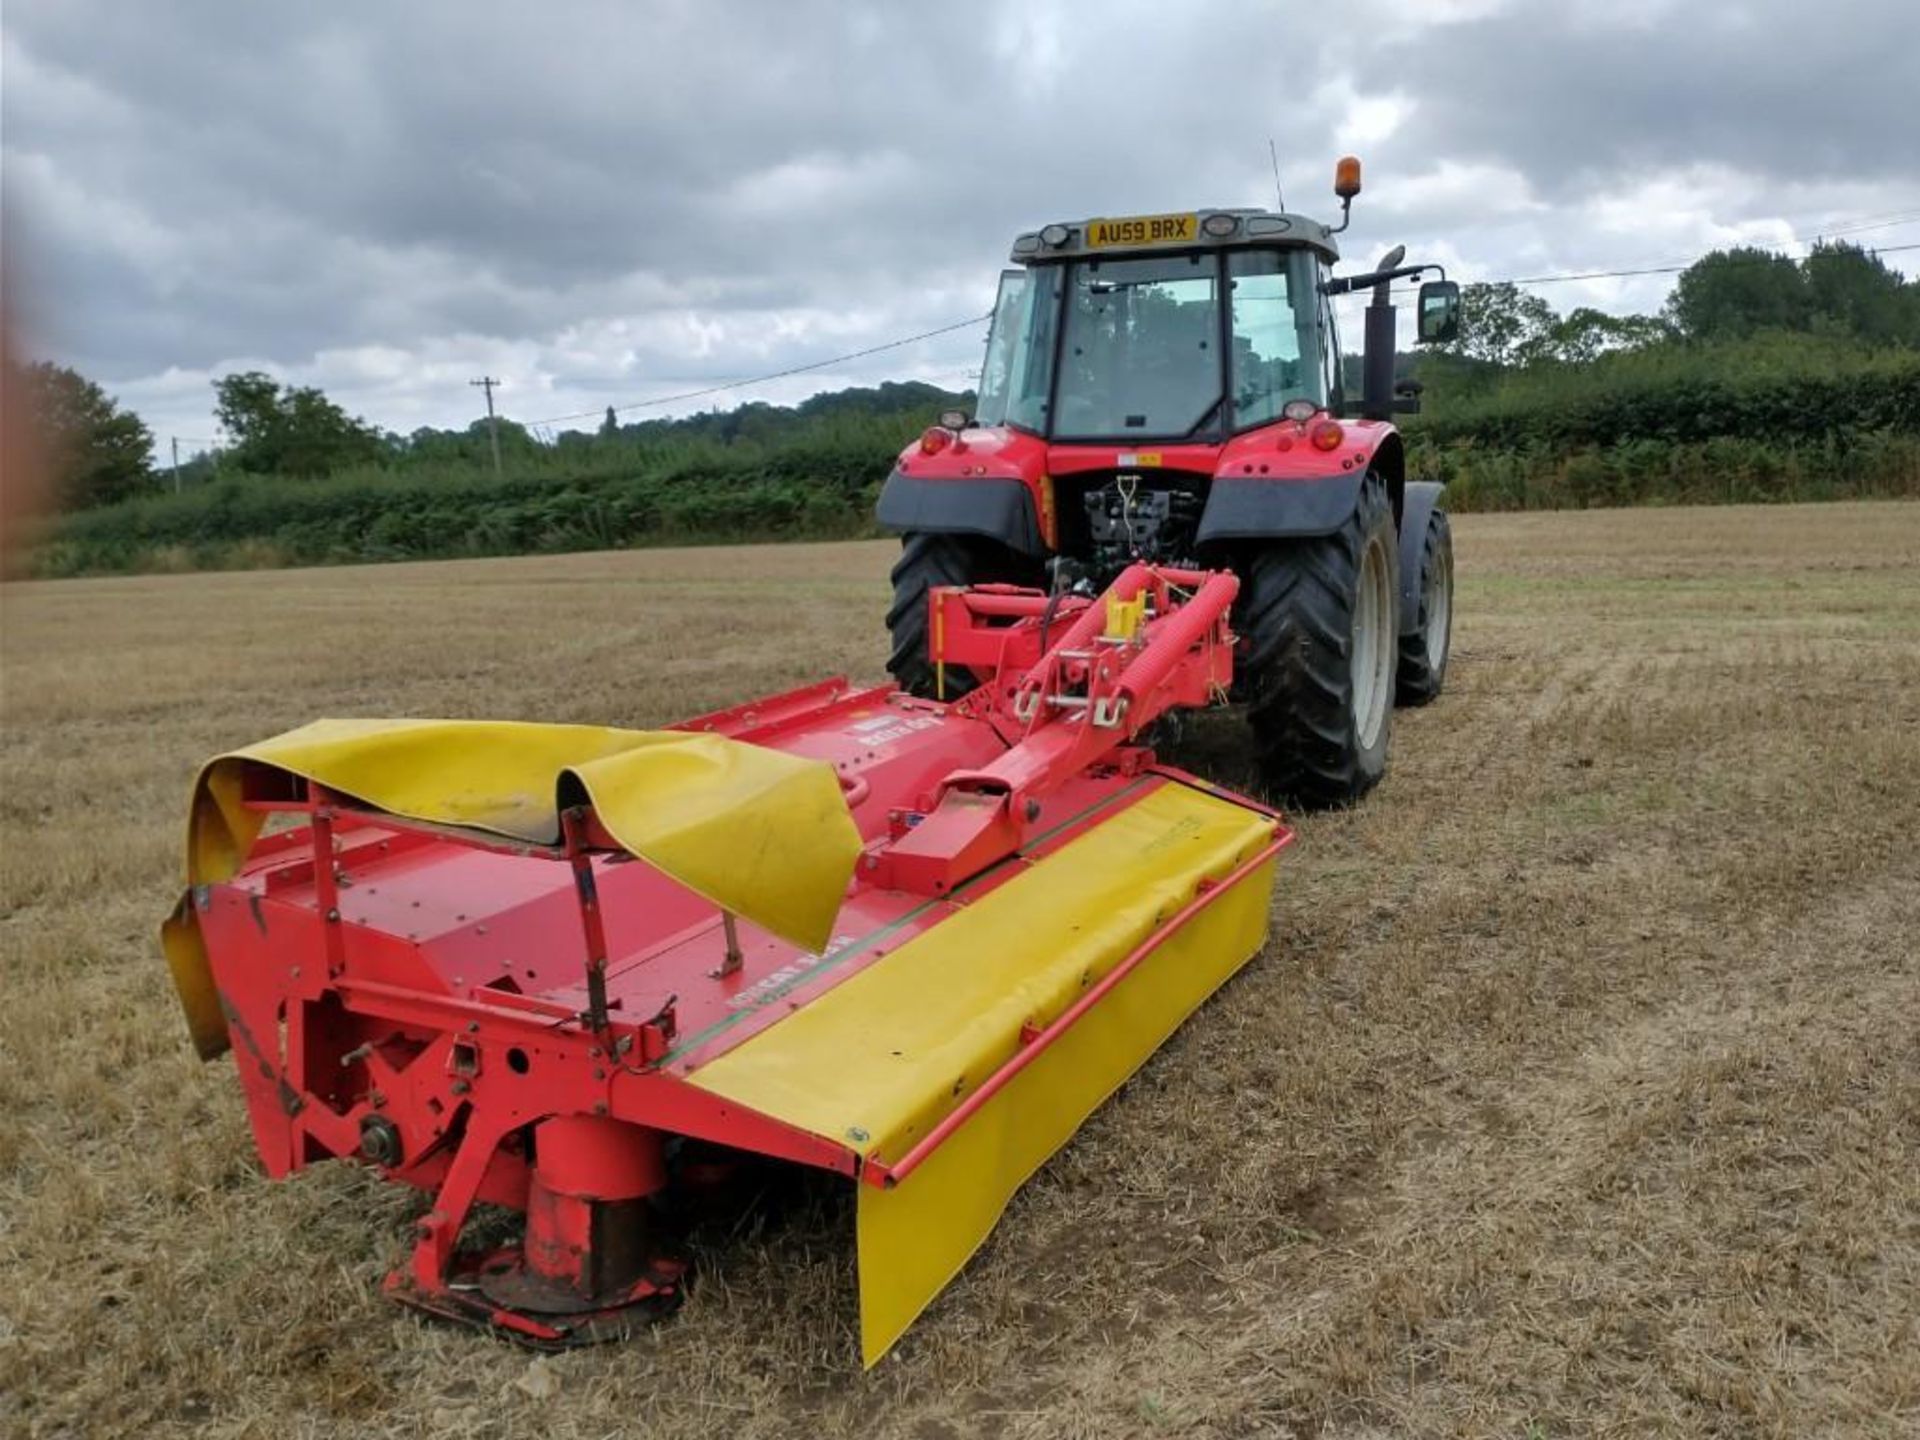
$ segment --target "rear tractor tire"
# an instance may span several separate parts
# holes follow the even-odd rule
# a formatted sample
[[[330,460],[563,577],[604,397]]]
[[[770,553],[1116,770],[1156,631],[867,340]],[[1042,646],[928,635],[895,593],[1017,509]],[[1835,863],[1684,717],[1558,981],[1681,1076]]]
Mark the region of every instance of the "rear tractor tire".
[[[1245,644],[1239,667],[1256,760],[1267,789],[1274,797],[1309,808],[1353,804],[1378,783],[1385,771],[1399,655],[1397,538],[1388,492],[1379,475],[1367,475],[1352,514],[1340,529],[1326,536],[1270,541],[1246,558],[1234,624]]]
[[[937,673],[929,651],[928,590],[934,587],[1000,582],[1039,584],[1037,567],[1008,548],[981,536],[914,532],[903,536],[901,555],[892,570],[893,600],[886,617],[892,643],[887,669],[906,692],[925,698],[957,699],[978,686],[973,674],[963,667],[947,666],[943,697],[937,695]]]
[[[1454,570],[1449,520],[1445,512],[1435,507],[1427,518],[1425,535],[1420,547],[1419,606],[1416,628],[1400,636],[1397,687],[1398,704],[1420,706],[1437,698],[1443,688],[1450,649]]]

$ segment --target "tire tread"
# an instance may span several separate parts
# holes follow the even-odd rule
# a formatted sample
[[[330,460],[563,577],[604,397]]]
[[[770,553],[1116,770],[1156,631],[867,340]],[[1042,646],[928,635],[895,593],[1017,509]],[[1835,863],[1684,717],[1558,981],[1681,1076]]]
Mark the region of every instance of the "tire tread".
[[[1411,707],[1424,705],[1437,698],[1443,687],[1447,665],[1451,652],[1450,644],[1438,667],[1431,666],[1427,657],[1425,638],[1426,608],[1432,575],[1443,548],[1451,555],[1450,525],[1445,511],[1436,508],[1429,515],[1421,553],[1420,594],[1421,612],[1415,630],[1399,637],[1396,696],[1398,704]]]
[[[915,532],[902,536],[902,550],[890,573],[894,594],[885,618],[890,637],[889,672],[907,692],[925,698],[935,697],[935,670],[929,654],[927,593],[935,586],[963,586],[994,581],[1033,583],[1032,564],[1023,565],[1015,553],[986,539],[958,534]],[[978,684],[967,670],[949,666],[947,674],[946,699],[958,699]]]
[[[1248,641],[1242,664],[1255,757],[1267,787],[1276,797],[1311,808],[1350,804],[1370,790],[1384,771],[1385,735],[1375,762],[1360,748],[1351,711],[1352,616],[1361,560],[1368,537],[1383,524],[1387,527],[1389,557],[1393,553],[1391,512],[1383,482],[1370,474],[1348,524],[1329,536],[1274,541],[1253,552],[1241,567],[1242,589],[1234,625]]]

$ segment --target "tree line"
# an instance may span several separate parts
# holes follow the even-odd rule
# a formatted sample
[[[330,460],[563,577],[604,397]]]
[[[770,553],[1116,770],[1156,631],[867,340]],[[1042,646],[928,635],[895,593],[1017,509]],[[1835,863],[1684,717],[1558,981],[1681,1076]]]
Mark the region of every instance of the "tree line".
[[[1465,324],[1458,340],[1412,362],[1426,385],[1429,415],[1436,420],[1471,415],[1494,392],[1523,379],[1585,373],[1611,355],[1664,353],[1740,342],[1765,334],[1812,337],[1820,346],[1920,351],[1920,281],[1908,281],[1869,251],[1844,243],[1819,244],[1801,261],[1749,247],[1714,252],[1682,271],[1661,314],[1615,316],[1584,306],[1560,315],[1548,301],[1509,282],[1464,286]],[[401,437],[350,414],[317,388],[287,384],[259,371],[222,376],[213,382],[213,412],[227,443],[180,466],[182,482],[273,477],[299,482],[359,472],[440,473],[491,466],[486,420],[477,420],[464,430],[423,428]],[[611,406],[593,430],[568,430],[546,441],[509,418],[498,421],[501,454],[508,472],[526,474],[676,445],[759,448],[811,441],[835,425],[877,425],[888,434],[964,398],[925,384],[889,384],[822,394],[792,407],[756,403],[679,418],[624,422]],[[24,371],[30,405],[44,432],[57,506],[64,511],[88,510],[162,492],[174,478],[154,463],[150,428],[94,382],[66,367],[43,362]],[[1747,366],[1750,349],[1720,355],[1720,368]]]
[[[1562,316],[1544,299],[1509,282],[1464,285],[1462,293],[1464,323],[1458,339],[1436,349],[1438,357],[1496,371],[1588,363],[1607,353],[1664,344],[1735,341],[1768,331],[1835,337],[1873,347],[1920,348],[1920,280],[1909,281],[1872,252],[1843,242],[1821,242],[1802,261],[1758,248],[1740,247],[1710,253],[1682,271],[1660,314],[1615,316],[1590,307],[1577,307]]]
[[[213,414],[225,442],[174,467],[155,464],[155,439],[148,424],[74,369],[43,361],[26,367],[27,409],[38,420],[56,508],[66,513],[109,505],[219,478],[274,477],[307,480],[367,469],[407,472],[492,467],[488,420],[476,419],[465,430],[422,427],[402,436],[352,415],[317,388],[291,385],[254,370],[215,379]],[[611,405],[595,431],[564,430],[548,442],[508,417],[496,420],[502,463],[510,471],[525,472],[553,460],[612,450],[641,450],[664,443],[765,446],[815,436],[825,427],[916,419],[922,425],[938,410],[971,400],[971,395],[919,382],[886,382],[817,395],[790,407],[752,401],[726,411],[623,423]]]

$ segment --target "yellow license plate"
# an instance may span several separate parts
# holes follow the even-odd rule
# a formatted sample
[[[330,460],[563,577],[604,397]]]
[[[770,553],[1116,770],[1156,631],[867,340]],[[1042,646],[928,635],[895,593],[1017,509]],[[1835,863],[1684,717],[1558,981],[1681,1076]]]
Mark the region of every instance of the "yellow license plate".
[[[1192,213],[1167,214],[1091,220],[1086,227],[1086,245],[1090,248],[1118,248],[1195,241],[1198,236],[1197,214]]]

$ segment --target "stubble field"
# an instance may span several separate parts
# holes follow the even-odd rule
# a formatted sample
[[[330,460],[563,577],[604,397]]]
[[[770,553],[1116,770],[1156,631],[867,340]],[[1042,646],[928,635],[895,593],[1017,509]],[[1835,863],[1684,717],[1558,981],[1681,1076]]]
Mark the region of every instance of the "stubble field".
[[[646,726],[838,671],[877,675],[888,544],[818,545],[16,585],[0,593],[0,1431],[25,1434],[874,1436],[1907,1435],[1920,1431],[1920,504],[1460,517],[1455,669],[1440,703],[1398,716],[1389,779],[1357,812],[1306,817],[1281,869],[1271,942],[1024,1191],[977,1260],[872,1375],[859,1372],[853,1333],[851,1206],[824,1186],[708,1242],[700,1285],[679,1317],[638,1342],[546,1360],[403,1314],[378,1295],[419,1199],[343,1165],[271,1186],[257,1172],[230,1063],[194,1061],[153,938],[176,889],[185,792],[202,757],[324,714],[482,716]],[[1221,716],[1182,757],[1235,781],[1236,722]]]

